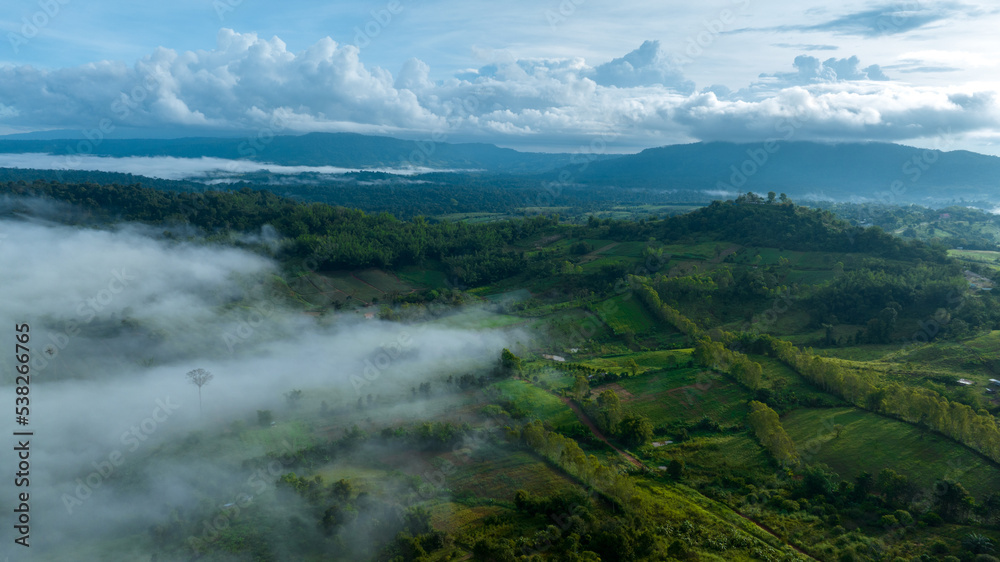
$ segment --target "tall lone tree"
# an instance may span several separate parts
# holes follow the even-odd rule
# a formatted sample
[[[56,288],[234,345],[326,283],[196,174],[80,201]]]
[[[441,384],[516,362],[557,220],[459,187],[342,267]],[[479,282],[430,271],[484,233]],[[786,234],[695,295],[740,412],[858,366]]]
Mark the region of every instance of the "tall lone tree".
[[[203,414],[202,413],[201,388],[210,382],[215,377],[212,373],[202,368],[198,368],[188,372],[187,376],[190,382],[198,387],[199,403],[199,415]]]

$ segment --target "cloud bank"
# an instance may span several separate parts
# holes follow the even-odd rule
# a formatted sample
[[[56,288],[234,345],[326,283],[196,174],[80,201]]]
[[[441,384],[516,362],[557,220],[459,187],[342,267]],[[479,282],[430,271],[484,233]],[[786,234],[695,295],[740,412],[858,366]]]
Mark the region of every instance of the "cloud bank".
[[[996,88],[986,83],[974,87],[920,86],[891,81],[880,65],[853,57],[821,59],[804,55],[794,59],[794,72],[762,73],[760,81],[734,93],[714,87],[698,92],[657,41],[648,41],[626,55],[595,66],[580,58],[519,59],[503,51],[482,53],[488,64],[444,80],[432,80],[430,66],[417,59],[408,60],[395,75],[383,68],[364,65],[358,48],[325,38],[299,53],[290,52],[282,40],[222,29],[213,50],[180,52],[160,48],[131,67],[116,61],[52,70],[10,65],[0,68],[0,126],[99,129],[102,125],[143,128],[195,127],[227,131],[266,131],[273,134],[316,131],[351,131],[430,139],[432,132],[451,140],[481,139],[502,144],[543,146],[546,142],[588,142],[596,136],[613,136],[621,145],[646,145],[685,140],[760,140],[774,136],[774,120],[795,118],[802,123],[795,134],[803,140],[907,140],[923,138],[943,128],[956,135],[997,129],[1000,124]],[[848,20],[868,25],[878,10],[835,20],[833,29],[851,30]],[[906,14],[903,29],[923,25],[936,15]]]
[[[287,166],[243,160],[234,160],[210,157],[194,158],[162,157],[125,157],[121,158],[78,155],[71,157],[40,153],[0,154],[0,168],[71,170],[82,170],[124,173],[171,180],[208,179],[215,183],[224,182],[241,174],[265,171],[280,175],[292,175],[306,173],[313,173],[333,176],[362,171],[362,169],[352,169],[329,166]],[[422,173],[451,171],[422,167],[401,168],[364,168],[365,171],[385,172],[400,175],[413,175]]]

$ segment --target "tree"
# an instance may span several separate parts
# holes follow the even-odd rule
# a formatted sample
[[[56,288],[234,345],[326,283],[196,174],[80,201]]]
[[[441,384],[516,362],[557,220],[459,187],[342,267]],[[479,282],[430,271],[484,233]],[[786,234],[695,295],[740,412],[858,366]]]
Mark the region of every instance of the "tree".
[[[202,387],[210,382],[214,377],[213,373],[201,368],[197,368],[187,373],[187,377],[190,382],[198,387],[199,405],[199,415],[202,415],[202,408],[201,391]]]
[[[647,445],[652,441],[653,433],[653,426],[649,419],[640,414],[630,413],[625,416],[620,425],[620,434],[627,444],[634,447]]]
[[[504,372],[509,375],[515,373],[521,372],[521,359],[505,347],[502,351],[500,361],[500,365]]]
[[[962,545],[964,549],[974,554],[984,554],[992,551],[994,548],[992,541],[988,538],[982,535],[975,533],[971,533],[962,538]]]
[[[630,372],[634,376],[638,373],[639,366],[634,358],[630,358],[625,361],[625,366]]]
[[[943,518],[950,521],[961,521],[974,505],[973,498],[963,486],[958,482],[946,479],[935,484],[935,494],[939,510]]]
[[[763,403],[756,401],[750,401],[750,412],[748,418],[748,424],[754,431],[762,445],[783,465],[798,463],[798,453],[792,440],[781,425],[776,412]]]
[[[293,389],[293,390],[284,394],[287,403],[290,409],[294,409],[298,407],[299,402],[301,399],[303,394],[301,390]]]
[[[608,389],[602,392],[597,399],[597,404],[601,415],[601,419],[604,423],[604,429],[612,434],[616,433],[622,416],[620,399],[613,390]]]
[[[672,459],[668,465],[667,469],[667,473],[669,477],[675,480],[680,480],[683,476],[685,468],[683,461],[680,461],[676,459]]]
[[[272,423],[273,419],[273,415],[271,410],[257,410],[258,423],[262,426],[268,426]]]
[[[578,400],[582,400],[588,396],[590,391],[590,387],[586,378],[582,375],[577,375],[575,378],[573,387],[571,392],[574,398]]]

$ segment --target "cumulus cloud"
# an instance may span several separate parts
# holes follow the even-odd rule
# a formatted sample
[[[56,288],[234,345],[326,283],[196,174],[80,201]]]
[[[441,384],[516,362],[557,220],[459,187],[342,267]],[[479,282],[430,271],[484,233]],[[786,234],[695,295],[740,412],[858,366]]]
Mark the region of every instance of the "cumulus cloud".
[[[270,126],[276,116],[293,124],[302,117],[318,129],[324,124],[351,123],[366,130],[428,129],[438,124],[438,119],[419,104],[410,90],[394,88],[391,73],[379,68],[366,68],[359,59],[359,48],[324,38],[299,54],[288,51],[286,45],[276,37],[269,40],[223,28],[214,50],[179,53],[162,47],[130,67],[118,62],[104,62],[50,71],[24,66],[0,68],[0,102],[18,111],[16,116],[1,117],[5,123],[97,128],[103,118],[121,126],[151,127],[164,125],[209,126],[225,129]]]
[[[662,85],[684,93],[691,93],[694,89],[694,83],[684,77],[681,71],[670,62],[669,57],[661,48],[659,41],[646,41],[637,49],[622,57],[595,67],[595,81],[599,84],[605,86],[628,87]]]
[[[794,71],[762,74],[759,80],[737,91],[717,84],[699,90],[672,64],[656,41],[647,41],[624,56],[596,64],[579,57],[522,59],[505,50],[477,50],[483,66],[438,80],[425,62],[410,58],[395,72],[362,64],[358,49],[324,38],[302,52],[292,53],[281,40],[223,29],[213,50],[180,53],[162,48],[132,66],[111,62],[48,71],[25,66],[0,67],[0,126],[94,129],[105,119],[118,128],[196,127],[200,131],[266,130],[276,134],[317,131],[351,131],[427,139],[433,134],[451,141],[479,140],[513,146],[550,147],[586,146],[598,137],[620,148],[702,140],[754,140],[754,135],[773,136],[766,123],[792,115],[803,122],[798,131],[829,140],[911,140],[943,126],[958,134],[995,129],[997,122],[996,89],[985,83],[971,87],[921,87],[891,81],[881,65],[862,65],[858,57],[820,59],[805,54],[794,59]],[[949,97],[960,92],[983,101],[975,104],[957,103]]]
[[[841,82],[804,87],[796,86],[784,89],[772,96],[753,101],[735,100],[721,100],[710,92],[693,96],[676,110],[676,120],[688,126],[695,137],[707,140],[734,140],[753,141],[765,139],[823,140],[846,141],[861,139],[889,140],[926,138],[1000,126],[1000,108],[995,92],[968,94],[894,84],[874,85],[870,83]]]
[[[881,70],[880,66],[875,64],[860,69],[860,61],[857,56],[838,59],[832,58],[822,61],[815,57],[804,55],[795,57],[793,64],[797,72],[789,73],[763,74],[759,75],[771,86],[784,87],[827,82],[834,82],[858,80],[888,81],[889,77]]]

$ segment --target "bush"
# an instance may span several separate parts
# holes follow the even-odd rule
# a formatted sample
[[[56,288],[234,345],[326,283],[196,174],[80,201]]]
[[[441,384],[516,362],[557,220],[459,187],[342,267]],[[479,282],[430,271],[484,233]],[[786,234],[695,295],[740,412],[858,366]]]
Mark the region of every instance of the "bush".
[[[944,541],[938,540],[931,544],[930,549],[931,553],[938,555],[945,554],[949,552],[949,547]]]
[[[259,425],[264,426],[269,426],[273,421],[273,413],[269,410],[257,410],[257,416]]]
[[[780,508],[785,511],[792,512],[799,511],[800,507],[799,503],[793,500],[782,500],[780,503]]]
[[[908,526],[913,524],[914,520],[911,514],[904,510],[897,510],[893,514],[900,524]]]
[[[887,529],[895,527],[899,525],[899,522],[895,516],[891,515],[883,515],[880,519],[879,523],[882,527]]]
[[[939,526],[943,524],[943,520],[940,515],[934,512],[928,512],[921,516],[920,520],[929,526],[934,527]]]

